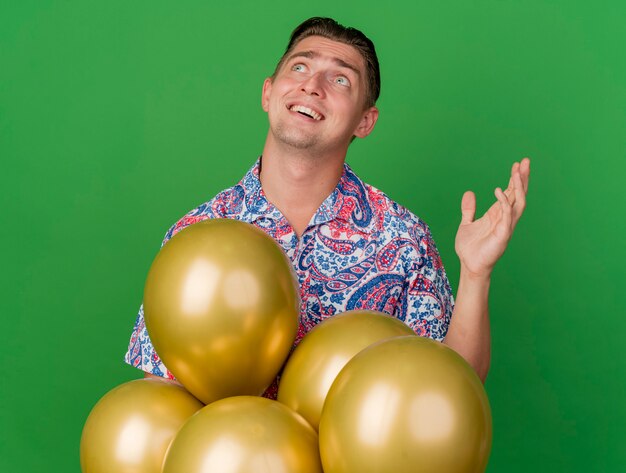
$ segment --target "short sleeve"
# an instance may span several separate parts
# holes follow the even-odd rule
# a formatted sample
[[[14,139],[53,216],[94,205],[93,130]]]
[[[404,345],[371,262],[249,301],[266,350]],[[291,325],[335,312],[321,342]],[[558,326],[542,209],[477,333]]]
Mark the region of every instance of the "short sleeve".
[[[142,304],[137,315],[130,339],[128,349],[124,358],[125,362],[143,371],[154,375],[171,379],[176,379],[164,364],[154,348],[146,328],[143,306]],[[168,230],[164,238],[161,246],[165,245],[173,236],[186,227],[200,221],[209,219],[213,217],[210,202],[195,209],[187,214]]]
[[[154,348],[146,329],[143,308],[143,304],[139,310],[131,336],[128,349],[124,359],[126,363],[145,372],[158,376],[173,379],[175,378],[163,363]]]
[[[403,309],[406,313],[401,318],[418,334],[441,342],[445,338],[451,318],[454,305],[454,300],[449,282],[439,254],[428,227],[421,222],[420,231],[417,237],[417,244],[413,247],[414,253],[406,260],[409,262]]]

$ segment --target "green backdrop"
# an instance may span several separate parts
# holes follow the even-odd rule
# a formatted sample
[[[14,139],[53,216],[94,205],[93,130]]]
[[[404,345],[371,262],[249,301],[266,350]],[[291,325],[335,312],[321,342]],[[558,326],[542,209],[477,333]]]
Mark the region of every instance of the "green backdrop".
[[[1,324],[0,470],[8,472],[79,472],[78,449],[82,426],[92,406],[107,390],[141,374],[121,361],[142,295],[144,278],[166,230],[179,216],[239,180],[261,151],[268,124],[260,106],[260,87],[282,52],[291,29],[308,16],[327,15],[364,30],[377,44],[383,76],[380,119],[373,135],[352,145],[348,160],[360,176],[421,216],[430,224],[455,288],[459,266],[453,248],[461,195],[468,187],[476,191],[481,211],[493,201],[493,188],[507,183],[510,164],[526,155],[533,159],[528,209],[493,277],[491,304],[494,362],[486,385],[493,409],[495,437],[488,472],[621,471],[626,463],[624,331],[626,327],[624,303],[618,304],[618,286],[624,279],[624,194],[621,181],[626,169],[626,63],[624,54],[626,6],[625,1],[501,1],[305,2],[219,2],[4,0],[0,5],[0,106]]]

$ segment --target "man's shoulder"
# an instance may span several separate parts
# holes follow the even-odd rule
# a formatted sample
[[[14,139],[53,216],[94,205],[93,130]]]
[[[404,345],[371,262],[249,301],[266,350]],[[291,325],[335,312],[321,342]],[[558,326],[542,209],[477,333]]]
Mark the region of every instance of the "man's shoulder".
[[[163,244],[180,231],[188,226],[201,221],[214,218],[225,218],[241,220],[249,220],[256,210],[258,205],[249,205],[249,203],[259,201],[256,197],[260,191],[259,170],[260,172],[260,160],[258,159],[254,164],[237,184],[221,191],[211,199],[205,202],[188,212],[173,225],[169,229],[164,238]]]
[[[245,193],[240,183],[236,185],[221,191],[211,199],[201,204],[188,212],[171,226],[165,236],[163,243],[167,242],[171,238],[177,233],[183,229],[195,223],[205,220],[215,218],[236,218],[241,212],[243,205]]]

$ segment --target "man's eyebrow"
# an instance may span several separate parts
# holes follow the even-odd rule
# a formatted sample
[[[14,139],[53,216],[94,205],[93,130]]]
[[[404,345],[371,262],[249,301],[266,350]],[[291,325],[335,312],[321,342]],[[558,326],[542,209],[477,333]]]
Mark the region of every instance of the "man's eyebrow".
[[[287,62],[288,62],[295,58],[300,57],[305,57],[311,59],[318,57],[320,57],[320,54],[309,50],[305,50],[307,51],[302,51],[294,53],[288,57]],[[342,67],[347,68],[355,72],[359,76],[361,75],[360,70],[354,65],[343,60],[339,58],[333,57],[331,60],[338,65]]]

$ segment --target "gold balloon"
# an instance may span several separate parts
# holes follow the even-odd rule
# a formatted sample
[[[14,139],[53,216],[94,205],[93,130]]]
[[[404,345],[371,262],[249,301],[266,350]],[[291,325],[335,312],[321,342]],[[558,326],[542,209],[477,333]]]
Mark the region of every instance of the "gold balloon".
[[[233,220],[213,219],[193,224],[177,234],[161,249],[150,269],[144,290],[144,304],[146,325],[154,347],[168,368],[189,391],[206,404],[222,398],[238,395],[260,395],[273,381],[288,355],[297,332],[299,313],[298,289],[291,264],[277,243],[259,229],[249,224]]]
[[[80,460],[82,473],[161,473],[165,454],[174,436],[190,416],[202,408],[203,404],[181,387],[170,382],[154,379],[141,379],[122,384],[115,388],[102,397],[92,410],[83,429],[80,445]]]
[[[492,434],[491,413],[487,396],[479,378],[461,356],[443,344],[425,338],[413,336],[396,338],[380,342],[362,351],[346,364],[329,391],[323,410],[319,430],[320,450],[324,473],[378,473],[383,472],[406,473],[483,473],[486,467],[491,447]]]
[[[325,398],[336,376],[351,358],[365,348],[374,343],[388,338],[415,334],[406,324],[386,314],[378,312],[362,310],[354,310],[326,319],[310,331],[304,338],[289,358],[280,380],[278,395],[278,400],[298,412],[317,430]]]
[[[322,473],[318,447],[318,436],[314,430],[302,417],[279,402],[259,397],[239,396],[220,400],[205,407],[190,419],[179,432],[168,451],[163,468],[163,473]]]

